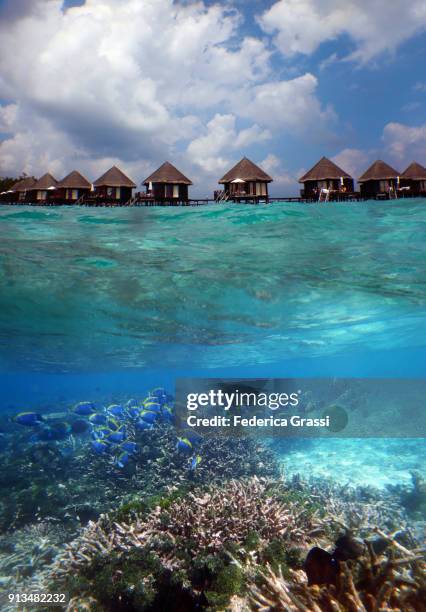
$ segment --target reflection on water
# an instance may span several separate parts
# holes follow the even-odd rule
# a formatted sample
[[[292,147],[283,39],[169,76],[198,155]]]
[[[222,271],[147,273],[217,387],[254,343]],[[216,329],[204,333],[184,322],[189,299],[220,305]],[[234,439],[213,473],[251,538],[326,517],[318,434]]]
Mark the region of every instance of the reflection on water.
[[[360,351],[426,347],[426,265],[426,204],[425,200],[405,202],[307,206],[280,203],[268,207],[238,206],[211,206],[198,209],[44,209],[3,207],[0,211],[0,308],[1,360],[6,368],[57,371],[157,366],[220,367],[266,364],[296,357],[328,357]]]

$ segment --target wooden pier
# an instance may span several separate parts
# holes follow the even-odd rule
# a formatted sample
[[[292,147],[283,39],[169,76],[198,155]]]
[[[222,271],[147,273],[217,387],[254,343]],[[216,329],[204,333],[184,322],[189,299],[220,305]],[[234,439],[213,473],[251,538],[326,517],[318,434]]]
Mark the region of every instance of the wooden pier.
[[[64,200],[54,199],[27,201],[12,201],[0,200],[0,205],[57,207],[62,206],[73,208],[77,207],[92,208],[125,208],[148,207],[195,207],[213,205],[221,206],[225,205],[234,206],[270,206],[277,203],[315,204],[328,203],[337,204],[341,203],[362,202],[370,199],[357,192],[352,193],[342,193],[336,194],[330,193],[329,200],[320,200],[316,197],[290,196],[270,196],[266,199],[245,197],[232,200],[219,200],[212,198],[191,198],[181,201],[174,199],[169,201],[165,199],[157,200],[148,197],[135,197],[123,202],[95,197],[81,197],[75,202]],[[397,193],[397,198],[391,198],[386,194],[376,194],[375,201],[381,201],[392,199],[412,199],[418,197],[426,197],[423,193],[416,194],[402,191]]]

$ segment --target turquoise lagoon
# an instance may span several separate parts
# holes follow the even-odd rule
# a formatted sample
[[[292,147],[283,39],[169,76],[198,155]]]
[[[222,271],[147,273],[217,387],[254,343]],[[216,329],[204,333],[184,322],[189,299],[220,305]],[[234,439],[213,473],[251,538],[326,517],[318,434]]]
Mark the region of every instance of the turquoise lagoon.
[[[310,205],[277,202],[267,206],[215,205],[196,208],[125,208],[119,209],[0,207],[0,348],[2,411],[9,413],[28,408],[51,410],[82,399],[136,393],[159,384],[172,388],[177,375],[224,377],[426,377],[426,199],[401,201]],[[325,475],[383,486],[390,482],[409,483],[411,470],[425,471],[424,439],[374,443],[370,440],[302,441],[298,445],[282,448],[283,465],[288,472],[302,471],[321,477]]]
[[[215,205],[197,208],[147,208],[95,209],[0,207],[0,358],[4,371],[84,372],[136,369],[238,369],[244,376],[245,369],[260,368],[264,374],[284,367],[290,375],[323,371],[326,376],[335,365],[347,375],[382,375],[424,375],[426,368],[426,200],[404,200],[395,202],[311,205],[276,203],[267,206]]]

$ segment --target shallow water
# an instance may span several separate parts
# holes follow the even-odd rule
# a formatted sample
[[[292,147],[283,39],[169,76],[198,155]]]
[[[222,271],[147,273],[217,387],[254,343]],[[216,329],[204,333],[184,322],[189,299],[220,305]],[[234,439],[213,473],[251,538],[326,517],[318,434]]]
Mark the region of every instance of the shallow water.
[[[418,472],[426,476],[426,452],[424,439],[357,439],[304,440],[291,443],[275,445],[275,449],[278,453],[283,467],[284,473],[287,477],[296,474],[318,478],[332,479],[343,484],[348,483],[354,486],[368,486],[381,489],[399,484],[410,486],[413,472]]]
[[[417,499],[416,480],[423,484],[426,472],[425,444],[422,431],[411,430],[406,438],[267,438],[257,432],[247,439],[207,437],[181,452],[173,423],[174,403],[170,395],[151,429],[141,428],[143,401],[151,388],[162,386],[173,395],[176,377],[265,378],[332,378],[332,394],[320,394],[318,405],[302,401],[307,416],[334,406],[345,406],[351,424],[360,420],[365,436],[401,435],[402,424],[422,421],[423,381],[398,381],[402,396],[389,392],[395,381],[372,381],[373,392],[350,391],[339,378],[425,378],[426,370],[426,200],[336,205],[213,206],[198,208],[87,209],[0,207],[0,453],[4,466],[0,480],[0,608],[5,607],[10,589],[40,589],[42,576],[65,543],[73,539],[89,521],[136,500],[144,503],[169,487],[204,486],[254,475],[264,478],[279,478],[282,469],[284,483],[312,480],[309,503],[315,503],[318,488],[339,487],[336,502],[350,505],[354,499],[395,506],[420,542],[424,528],[424,501]],[[108,417],[107,433],[76,411],[77,402],[93,402],[98,417]],[[114,422],[111,404],[125,404],[135,397],[141,411],[137,417],[128,410]],[[26,427],[12,417],[25,410],[43,414],[43,420]],[[135,448],[123,457],[123,444],[111,438],[114,432]],[[314,381],[302,381],[300,387],[309,393]]]
[[[383,350],[422,349],[426,348],[426,264],[426,200],[387,203],[328,204],[311,206],[285,203],[262,207],[226,205],[197,208],[81,209],[0,208],[0,328],[2,369],[61,371],[155,367],[216,368],[274,364],[297,358],[331,358],[342,355],[348,362],[358,353]]]

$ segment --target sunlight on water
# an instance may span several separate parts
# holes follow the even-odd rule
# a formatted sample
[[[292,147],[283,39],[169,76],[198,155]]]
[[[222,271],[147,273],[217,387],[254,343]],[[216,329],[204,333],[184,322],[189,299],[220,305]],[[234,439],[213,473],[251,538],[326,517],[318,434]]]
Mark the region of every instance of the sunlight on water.
[[[425,264],[426,200],[326,205],[274,204],[268,207],[224,205],[199,208],[77,209],[0,208],[0,263],[2,291],[0,301],[1,360],[8,368],[60,370],[156,366],[221,367],[266,364],[294,357],[324,357],[360,351],[426,347],[426,285]]]

